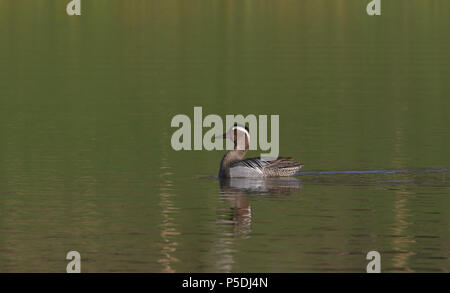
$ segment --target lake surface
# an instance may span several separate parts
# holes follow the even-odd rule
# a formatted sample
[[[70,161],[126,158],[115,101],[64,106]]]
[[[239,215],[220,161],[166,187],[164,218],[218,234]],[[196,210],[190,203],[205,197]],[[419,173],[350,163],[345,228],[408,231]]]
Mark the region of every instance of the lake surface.
[[[450,272],[450,213],[450,37],[450,4],[449,0],[419,1],[383,1],[382,17],[368,17],[364,9],[369,0],[240,1],[164,1],[110,0],[82,1],[82,17],[68,17],[65,11],[66,1],[36,0],[0,0],[0,272],[66,272],[66,254],[73,249],[81,253],[82,272],[366,272],[366,254],[373,249],[381,253],[381,272]],[[202,106],[204,114],[280,115],[280,156],[291,156],[305,164],[294,178],[264,181],[240,180],[219,181],[216,177],[223,151],[174,151],[170,146],[172,116],[180,113],[193,117],[193,106]],[[259,156],[254,150],[248,156]]]

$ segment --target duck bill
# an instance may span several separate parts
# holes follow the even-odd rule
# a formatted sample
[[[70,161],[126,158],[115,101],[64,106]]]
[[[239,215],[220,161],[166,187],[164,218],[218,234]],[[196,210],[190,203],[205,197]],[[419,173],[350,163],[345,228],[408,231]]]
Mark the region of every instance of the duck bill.
[[[214,137],[217,139],[224,139],[228,138],[228,137],[227,133],[223,133],[225,134]]]

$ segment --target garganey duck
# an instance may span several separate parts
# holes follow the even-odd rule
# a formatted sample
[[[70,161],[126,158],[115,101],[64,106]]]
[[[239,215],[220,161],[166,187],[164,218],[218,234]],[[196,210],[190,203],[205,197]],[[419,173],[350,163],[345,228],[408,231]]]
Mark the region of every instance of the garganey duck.
[[[294,161],[290,158],[284,157],[280,157],[273,160],[264,160],[260,158],[253,158],[243,159],[249,148],[250,139],[249,128],[235,124],[228,132],[216,138],[231,139],[234,143],[234,149],[227,152],[222,159],[220,164],[219,177],[223,178],[238,177],[281,177],[294,175],[303,165]]]

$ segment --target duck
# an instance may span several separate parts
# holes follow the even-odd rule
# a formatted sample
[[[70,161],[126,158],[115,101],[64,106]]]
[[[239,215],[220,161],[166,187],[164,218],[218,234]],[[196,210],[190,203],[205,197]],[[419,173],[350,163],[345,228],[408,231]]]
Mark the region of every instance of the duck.
[[[267,160],[259,158],[244,158],[249,148],[250,140],[250,135],[248,127],[236,124],[228,130],[229,131],[215,138],[229,139],[233,141],[234,145],[234,149],[228,151],[223,157],[220,164],[219,174],[219,178],[228,178],[243,177],[247,178],[284,177],[293,176],[304,165],[295,161],[290,157],[281,157],[271,160]]]

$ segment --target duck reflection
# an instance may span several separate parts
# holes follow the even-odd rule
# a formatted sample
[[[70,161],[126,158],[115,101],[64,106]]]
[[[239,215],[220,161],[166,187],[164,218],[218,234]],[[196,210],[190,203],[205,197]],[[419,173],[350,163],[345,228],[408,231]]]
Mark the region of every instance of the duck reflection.
[[[251,231],[252,217],[252,209],[247,196],[258,196],[256,195],[271,196],[288,195],[301,188],[300,181],[292,177],[286,178],[280,177],[274,178],[220,178],[220,188],[223,199],[229,204],[230,209],[221,214],[217,221],[220,228],[219,236],[214,246],[214,271],[219,272],[232,272],[234,264],[234,255],[236,252],[234,248],[236,238],[245,239],[249,237]]]
[[[242,236],[247,235],[250,231],[252,211],[247,195],[265,195],[269,196],[274,195],[289,195],[293,191],[301,188],[300,181],[291,177],[273,177],[269,178],[219,178],[221,192],[225,200],[230,203],[232,213],[231,214],[231,221],[234,227],[234,236]]]
[[[239,192],[247,194],[256,194],[279,195],[289,195],[293,191],[301,188],[300,182],[298,179],[291,177],[270,177],[268,178],[220,178],[220,188],[223,193],[234,193]]]

